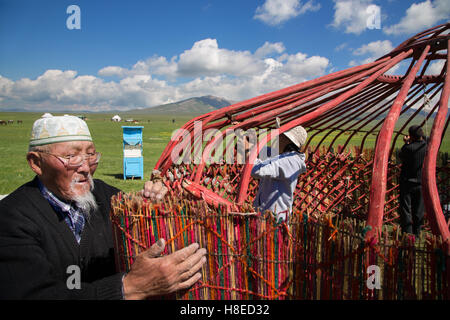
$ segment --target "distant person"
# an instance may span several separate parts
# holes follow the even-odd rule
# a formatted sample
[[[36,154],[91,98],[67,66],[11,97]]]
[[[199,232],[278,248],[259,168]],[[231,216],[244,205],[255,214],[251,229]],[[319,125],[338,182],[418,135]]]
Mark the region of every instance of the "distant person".
[[[289,216],[292,211],[293,199],[293,194],[296,187],[299,175],[306,172],[305,154],[299,151],[305,143],[307,138],[307,131],[301,126],[297,126],[285,132],[279,136],[279,149],[282,153],[264,160],[256,159],[251,173],[252,177],[259,180],[259,188],[253,203],[254,207],[261,212],[269,210],[276,216],[277,221],[288,221]]]
[[[205,261],[205,250],[194,243],[169,255],[161,256],[166,242],[161,239],[147,250],[138,255],[129,273],[116,273],[112,226],[109,215],[111,198],[121,190],[92,177],[98,166],[100,155],[96,150],[86,123],[75,116],[48,116],[35,121],[27,155],[28,164],[36,174],[35,178],[22,186],[0,201],[0,299],[143,299],[167,294],[189,287],[201,278],[199,270]],[[167,191],[159,180],[145,182],[143,195],[153,200],[161,199]],[[68,279],[78,269],[81,275],[79,288],[68,287]]]
[[[423,224],[424,214],[424,205],[422,193],[422,169],[427,147],[427,140],[421,127],[417,125],[412,125],[408,131],[409,135],[404,137],[405,144],[401,149],[399,156],[402,163],[399,187],[400,185],[399,210],[401,227],[403,232],[410,233],[419,236]]]

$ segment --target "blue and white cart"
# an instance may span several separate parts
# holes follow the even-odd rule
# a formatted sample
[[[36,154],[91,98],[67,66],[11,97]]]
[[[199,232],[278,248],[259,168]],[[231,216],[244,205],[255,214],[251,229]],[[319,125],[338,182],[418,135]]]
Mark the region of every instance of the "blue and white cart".
[[[139,177],[142,179],[144,178],[143,161],[143,143],[142,132],[143,126],[122,126],[123,130],[123,148],[124,154],[123,161],[123,176],[125,181],[128,177],[134,178]]]

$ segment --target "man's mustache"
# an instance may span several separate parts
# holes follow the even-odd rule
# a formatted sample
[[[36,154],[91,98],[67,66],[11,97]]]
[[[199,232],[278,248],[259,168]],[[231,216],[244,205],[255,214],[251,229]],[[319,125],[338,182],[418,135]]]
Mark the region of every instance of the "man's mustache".
[[[78,183],[82,181],[86,181],[86,179],[89,183],[89,191],[93,191],[92,190],[94,186],[93,179],[91,174],[89,174],[85,177],[82,177],[78,176],[73,178],[71,182],[71,189],[73,189],[76,183]]]

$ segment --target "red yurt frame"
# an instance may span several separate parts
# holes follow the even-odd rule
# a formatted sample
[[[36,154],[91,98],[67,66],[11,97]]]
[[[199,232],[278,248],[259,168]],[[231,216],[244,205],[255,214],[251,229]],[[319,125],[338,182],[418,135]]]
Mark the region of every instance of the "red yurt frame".
[[[449,62],[450,22],[426,30],[403,42],[389,53],[373,62],[343,70],[234,104],[194,118],[188,122],[172,137],[155,166],[166,179],[166,185],[172,190],[184,188],[196,197],[203,198],[206,202],[227,207],[229,211],[248,212],[251,198],[255,191],[256,182],[252,181],[251,172],[254,161],[264,146],[271,143],[280,134],[298,125],[305,127],[309,135],[305,151],[308,156],[308,172],[300,180],[295,195],[295,203],[305,212],[313,206],[325,213],[339,208],[338,212],[363,216],[371,230],[365,236],[376,241],[384,222],[395,220],[397,206],[399,165],[395,160],[395,153],[410,124],[419,124],[427,128],[429,140],[422,176],[424,199],[429,226],[434,235],[440,236],[447,245],[447,254],[450,254],[450,232],[444,213],[442,202],[448,201],[448,159],[440,158],[439,149],[449,123],[447,115],[450,90],[450,67]],[[208,164],[229,131],[273,129],[267,134],[258,136],[258,142],[251,150],[244,164]],[[187,148],[201,150],[198,163],[174,163],[174,155]],[[204,144],[202,139],[208,130],[215,130],[216,134]],[[405,70],[398,75],[390,75],[397,70]],[[438,67],[439,73],[430,74]]]

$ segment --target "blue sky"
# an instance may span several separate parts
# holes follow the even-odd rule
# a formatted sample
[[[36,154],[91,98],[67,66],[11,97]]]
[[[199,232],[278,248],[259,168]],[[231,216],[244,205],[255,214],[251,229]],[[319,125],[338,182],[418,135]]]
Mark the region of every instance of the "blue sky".
[[[448,0],[405,1],[401,0],[336,0],[332,1],[304,0],[226,0],[172,1],[132,0],[126,1],[66,0],[0,0],[0,110],[11,108],[25,108],[29,110],[92,110],[127,109],[153,106],[202,95],[214,95],[237,101],[246,99],[336,71],[371,61],[387,53],[404,40],[425,29],[450,20],[450,4]],[[71,4],[80,7],[80,29],[67,29],[66,21],[71,15],[65,11]],[[380,28],[367,28],[368,13],[380,11]]]

